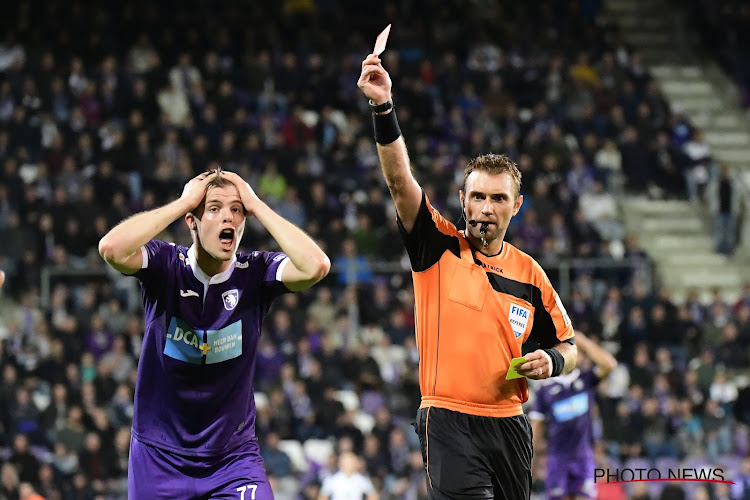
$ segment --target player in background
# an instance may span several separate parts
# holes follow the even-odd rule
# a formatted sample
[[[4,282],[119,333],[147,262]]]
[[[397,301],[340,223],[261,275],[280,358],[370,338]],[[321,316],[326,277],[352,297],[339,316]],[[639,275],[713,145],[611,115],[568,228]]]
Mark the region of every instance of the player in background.
[[[128,475],[128,495],[131,500],[234,498],[241,500],[264,500],[273,498],[255,433],[255,407],[253,387],[256,353],[262,322],[274,298],[286,292],[306,289],[327,275],[330,265],[328,257],[309,236],[266,206],[244,180],[234,173],[211,170],[190,180],[177,200],[156,209],[135,215],[119,224],[100,240],[99,253],[114,269],[135,277],[141,282],[145,311],[145,334],[138,369]],[[254,216],[270,233],[283,252],[238,252],[247,216]],[[190,248],[154,239],[170,224],[183,216],[193,238]]]
[[[596,498],[596,488],[594,482],[594,460],[593,409],[597,384],[611,373],[618,364],[614,357],[580,332],[576,330],[575,335],[579,352],[588,357],[595,366],[589,368],[577,367],[571,373],[540,382],[529,418],[532,422],[534,445],[534,450],[539,450],[546,422],[547,436],[547,472],[545,486],[548,499],[554,500],[563,499],[568,500],[591,499]]]

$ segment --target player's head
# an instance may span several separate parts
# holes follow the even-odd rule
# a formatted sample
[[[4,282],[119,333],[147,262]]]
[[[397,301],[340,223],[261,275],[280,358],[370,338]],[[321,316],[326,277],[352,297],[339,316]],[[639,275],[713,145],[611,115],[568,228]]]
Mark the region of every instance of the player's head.
[[[486,222],[487,229],[485,237],[488,242],[504,236],[511,218],[518,213],[523,201],[523,197],[520,193],[521,183],[521,173],[516,164],[505,155],[493,154],[487,154],[473,159],[467,165],[464,172],[463,188],[460,192],[461,205],[467,221],[471,220],[478,221],[476,226],[467,226],[472,235],[480,239],[480,222]]]
[[[347,475],[351,475],[358,471],[359,467],[359,458],[353,452],[345,451],[340,454],[339,459],[339,470]]]
[[[208,184],[205,197],[198,207],[186,215],[185,219],[191,232],[194,244],[202,249],[216,260],[229,261],[236,252],[244,233],[245,221],[245,211],[237,187],[230,181],[221,175],[220,169],[217,176]]]

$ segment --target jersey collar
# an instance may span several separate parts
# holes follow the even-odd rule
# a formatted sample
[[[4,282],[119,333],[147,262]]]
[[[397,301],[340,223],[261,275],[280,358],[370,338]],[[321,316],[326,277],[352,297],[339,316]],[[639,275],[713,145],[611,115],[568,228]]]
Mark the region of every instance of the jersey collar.
[[[237,259],[236,254],[232,256],[231,262],[228,268],[224,271],[213,276],[208,276],[199,266],[197,260],[197,250],[194,244],[188,249],[188,260],[192,271],[195,277],[205,286],[226,282],[231,276],[235,267]]]
[[[581,373],[579,368],[575,368],[574,370],[567,374],[556,377],[556,381],[561,384],[566,386],[570,386],[574,381],[578,379]]]

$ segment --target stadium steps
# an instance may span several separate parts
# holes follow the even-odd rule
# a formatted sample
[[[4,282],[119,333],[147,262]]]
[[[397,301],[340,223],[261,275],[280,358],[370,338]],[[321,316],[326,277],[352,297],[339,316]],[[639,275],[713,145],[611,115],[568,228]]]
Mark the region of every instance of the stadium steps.
[[[714,61],[700,56],[693,48],[695,35],[692,30],[680,27],[685,14],[669,9],[664,0],[604,0],[604,12],[608,19],[620,27],[623,39],[639,53],[670,104],[683,112],[692,123],[703,131],[704,140],[711,148],[716,159],[729,165],[750,191],[750,121],[739,106],[739,92]],[[695,288],[707,299],[712,288],[720,288],[729,299],[738,295],[743,282],[750,280],[750,216],[745,217],[744,242],[740,242],[735,255],[729,258],[715,253],[710,217],[706,215],[704,207],[692,205],[686,201],[663,201],[638,198],[621,197],[620,203],[628,230],[640,235],[641,244],[654,260],[662,283],[672,289],[678,298],[684,298],[688,289]]]
[[[687,201],[661,200],[654,200],[644,197],[627,197],[620,200],[620,204],[624,217],[627,231],[639,235],[642,246],[654,261],[660,282],[674,292],[677,301],[683,301],[690,288],[697,288],[707,301],[713,288],[719,288],[729,298],[737,297],[744,281],[750,278],[747,266],[714,252],[713,236],[704,220],[700,209]]]

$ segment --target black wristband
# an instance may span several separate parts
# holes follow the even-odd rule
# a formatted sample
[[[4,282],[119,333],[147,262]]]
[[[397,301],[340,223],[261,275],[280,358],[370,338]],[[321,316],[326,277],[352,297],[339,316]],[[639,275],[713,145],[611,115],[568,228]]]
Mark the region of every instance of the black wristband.
[[[370,108],[373,113],[381,113],[393,109],[394,105],[392,99],[386,102],[378,105],[371,100],[368,100]]]
[[[373,114],[373,122],[375,141],[379,144],[384,145],[392,143],[398,139],[401,135],[401,132],[394,108],[388,114]]]
[[[552,348],[543,350],[549,355],[552,361],[552,373],[551,377],[559,376],[562,372],[564,367],[565,362],[564,358],[560,352],[556,349]]]

